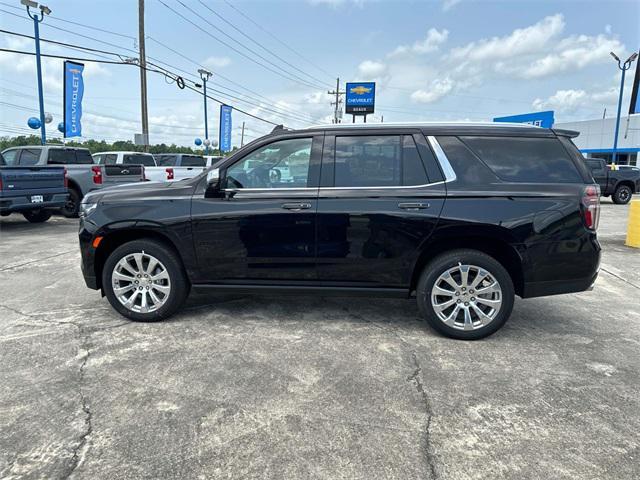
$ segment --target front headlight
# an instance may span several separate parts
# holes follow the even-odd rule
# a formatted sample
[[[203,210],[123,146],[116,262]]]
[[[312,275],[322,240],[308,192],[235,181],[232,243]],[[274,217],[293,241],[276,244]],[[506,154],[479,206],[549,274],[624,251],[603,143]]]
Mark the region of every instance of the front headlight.
[[[97,202],[94,202],[90,203],[82,203],[80,204],[79,213],[80,217],[86,217],[92,213],[97,207],[98,203]]]

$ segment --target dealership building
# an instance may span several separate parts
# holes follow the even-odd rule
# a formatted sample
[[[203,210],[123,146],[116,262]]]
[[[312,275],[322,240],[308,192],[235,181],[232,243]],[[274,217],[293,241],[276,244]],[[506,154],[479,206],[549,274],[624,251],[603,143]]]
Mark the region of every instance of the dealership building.
[[[603,158],[610,164],[612,159],[616,119],[616,117],[581,121],[555,123],[552,128],[574,130],[580,132],[579,137],[572,139],[585,156],[591,158]],[[617,158],[617,164],[640,165],[640,113],[621,117],[618,139]]]

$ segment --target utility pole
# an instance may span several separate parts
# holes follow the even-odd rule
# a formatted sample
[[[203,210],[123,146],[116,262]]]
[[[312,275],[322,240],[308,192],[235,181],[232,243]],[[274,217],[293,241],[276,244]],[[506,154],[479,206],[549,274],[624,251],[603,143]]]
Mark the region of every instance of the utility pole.
[[[334,118],[333,123],[340,123],[340,119],[338,117],[339,108],[341,101],[340,96],[345,94],[345,91],[340,91],[340,81],[338,77],[337,80],[336,87],[335,91],[328,91],[327,93],[331,95],[335,95],[335,102],[331,102],[330,105],[335,106],[334,113]]]
[[[207,82],[213,73],[203,69],[199,69],[198,72],[203,82],[204,111],[205,136],[205,154],[208,155],[209,153],[208,131],[208,126],[207,103],[207,92],[206,88],[207,86]]]
[[[617,61],[618,67],[622,72],[618,103],[614,139],[613,153],[612,164],[615,165],[617,160],[617,151],[619,128],[621,114],[621,110],[624,86],[625,75],[626,71],[630,69],[633,62],[638,57],[638,53],[634,52],[626,61],[622,63],[619,57],[614,52],[610,52],[611,56]]]
[[[245,126],[245,122],[243,121],[242,125],[241,140],[241,148],[243,147],[244,143]]]
[[[21,0],[21,3],[26,6],[27,12],[29,16],[33,21],[34,25],[34,31],[36,55],[37,79],[38,86],[39,106],[41,137],[42,146],[46,144],[45,114],[44,110],[43,87],[42,80],[41,57],[40,50],[39,23],[43,21],[45,15],[49,15],[51,11],[46,5],[40,5],[36,2],[31,0]],[[30,8],[37,9],[39,6],[41,13],[39,17],[37,13],[32,14]]]
[[[140,83],[141,87],[141,107],[142,131],[144,142],[144,151],[148,152],[149,148],[149,133],[148,116],[147,93],[146,68],[145,38],[144,15],[144,0],[138,0],[138,5],[139,9],[138,13],[139,27],[139,35],[138,39],[139,47]]]

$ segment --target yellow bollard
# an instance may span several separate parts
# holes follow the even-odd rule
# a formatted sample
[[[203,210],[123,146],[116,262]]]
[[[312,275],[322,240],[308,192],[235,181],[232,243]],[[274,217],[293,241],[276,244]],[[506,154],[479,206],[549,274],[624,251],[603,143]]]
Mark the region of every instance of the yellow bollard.
[[[640,199],[635,199],[631,201],[628,220],[627,235],[625,244],[631,247],[640,248]]]

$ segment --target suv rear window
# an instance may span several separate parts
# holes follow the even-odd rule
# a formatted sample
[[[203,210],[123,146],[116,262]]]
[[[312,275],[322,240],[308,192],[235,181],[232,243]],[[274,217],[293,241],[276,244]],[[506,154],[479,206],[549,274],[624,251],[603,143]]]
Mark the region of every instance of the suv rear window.
[[[367,187],[423,185],[428,183],[426,172],[413,139],[410,135],[383,135],[370,136],[337,136],[335,142],[335,187]]]
[[[485,137],[461,136],[460,139],[500,178],[505,181],[531,183],[582,183],[583,181],[575,165],[566,150],[556,138],[506,137]]]
[[[142,165],[151,167],[156,166],[155,160],[151,155],[131,154],[124,154],[123,157],[123,164],[128,165]]]
[[[186,155],[182,157],[182,159],[181,166],[194,167],[204,167],[206,166],[206,162],[204,158],[203,157],[193,156],[186,156]]]
[[[50,149],[48,153],[48,164],[93,164],[93,158],[88,150],[61,149],[55,148],[57,149]]]

